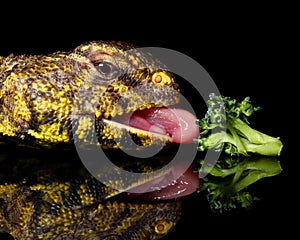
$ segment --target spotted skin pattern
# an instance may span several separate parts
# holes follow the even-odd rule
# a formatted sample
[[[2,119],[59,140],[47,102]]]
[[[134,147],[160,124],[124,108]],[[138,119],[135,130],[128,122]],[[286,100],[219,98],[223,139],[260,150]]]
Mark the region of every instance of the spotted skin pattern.
[[[0,186],[1,207],[0,210],[0,230],[10,233],[17,240],[26,239],[96,239],[159,239],[169,232],[178,222],[181,211],[181,205],[179,200],[177,201],[161,203],[135,203],[110,200],[105,200],[105,195],[112,191],[98,182],[86,179],[81,182],[53,182],[47,185],[39,184],[29,186],[17,184],[5,184]]]
[[[12,137],[45,145],[56,143],[71,142],[75,138],[79,141],[91,141],[92,137],[97,137],[99,144],[105,147],[118,147],[115,142],[123,138],[125,129],[121,129],[113,124],[104,123],[103,119],[112,119],[123,114],[155,106],[167,106],[177,103],[179,99],[178,87],[171,75],[164,70],[164,66],[153,60],[149,56],[138,51],[130,45],[121,43],[92,42],[82,45],[70,52],[59,52],[48,55],[38,55],[30,56],[26,55],[2,57],[0,61],[0,135]],[[131,130],[131,135],[138,136],[140,145],[145,145],[155,143],[155,137],[143,132]]]
[[[63,144],[81,143],[96,144],[108,149],[120,148],[119,142],[135,142],[134,147],[155,144],[167,141],[154,134],[124,127],[114,123],[113,119],[117,116],[137,110],[147,108],[173,105],[179,102],[179,89],[173,77],[164,66],[148,54],[136,50],[135,46],[121,42],[92,41],[81,45],[69,52],[57,52],[47,55],[25,55],[0,57],[0,142],[16,143],[21,146],[48,147]],[[180,201],[150,203],[124,202],[110,197],[119,194],[114,190],[102,184],[89,175],[77,177],[77,179],[60,181],[51,175],[52,181],[42,181],[38,178],[33,183],[25,179],[18,182],[0,179],[0,232],[9,232],[16,240],[47,239],[158,239],[168,233],[177,223],[181,210]],[[130,143],[125,146],[131,147]]]

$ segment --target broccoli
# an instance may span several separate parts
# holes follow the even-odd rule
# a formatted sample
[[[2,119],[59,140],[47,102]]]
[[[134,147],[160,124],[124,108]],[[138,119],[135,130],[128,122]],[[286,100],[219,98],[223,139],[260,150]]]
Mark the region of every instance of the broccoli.
[[[252,154],[258,154],[268,156],[279,156],[283,146],[281,141],[277,138],[268,135],[254,129],[249,126],[248,117],[261,108],[259,107],[253,107],[248,96],[243,101],[239,102],[228,97],[218,96],[213,93],[209,95],[208,105],[208,109],[205,115],[205,117],[197,121],[201,132],[197,140],[195,140],[198,144],[199,151],[204,151],[208,149],[213,149],[226,152],[231,155],[240,155],[249,156]]]
[[[218,159],[217,163],[213,167],[204,165],[204,168],[199,168],[198,172],[210,170],[209,174],[203,178],[198,189],[198,192],[205,192],[210,206],[212,210],[221,212],[230,210],[241,207],[246,208],[250,206],[256,198],[250,190],[250,185],[263,178],[278,175],[282,170],[279,160],[274,157],[259,156],[255,157],[237,157],[239,158],[226,157]],[[203,160],[199,162],[203,164]]]
[[[249,126],[248,117],[261,108],[252,106],[249,96],[240,102],[228,97],[218,96],[212,93],[209,97],[208,103],[208,109],[204,117],[197,120],[200,130],[199,138],[195,139],[199,152],[203,152],[211,149],[220,152],[220,157],[213,163],[206,163],[202,158],[199,162],[200,166],[196,169],[201,179],[198,192],[206,192],[208,201],[212,209],[222,211],[240,207],[244,208],[249,207],[256,198],[250,191],[250,186],[255,182],[265,177],[270,177],[279,174],[282,170],[280,162],[276,157],[280,155],[282,150],[283,144],[279,139],[268,135],[254,129]]]

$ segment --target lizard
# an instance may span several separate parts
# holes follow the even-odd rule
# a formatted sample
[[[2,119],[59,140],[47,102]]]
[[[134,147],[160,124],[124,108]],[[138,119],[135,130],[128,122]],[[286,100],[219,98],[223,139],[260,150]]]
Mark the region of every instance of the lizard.
[[[113,197],[106,197],[116,192],[91,176],[82,165],[80,160],[73,151],[61,152],[59,150],[48,152],[43,151],[31,154],[21,149],[15,156],[11,156],[11,149],[4,152],[10,157],[1,156],[1,166],[7,166],[5,175],[1,174],[0,191],[0,231],[10,233],[16,240],[33,239],[116,239],[158,239],[164,236],[175,227],[180,218],[182,206],[180,199],[167,201],[133,201],[134,199],[118,195]],[[64,158],[63,162],[57,157],[57,153]]]
[[[174,119],[176,114],[187,114],[188,123],[197,122],[189,113],[178,110],[169,111],[166,107],[178,104],[180,95],[178,83],[164,65],[147,53],[136,50],[136,46],[123,42],[91,41],[80,45],[70,52],[59,51],[48,55],[24,55],[0,57],[0,141],[11,144],[48,148],[54,146],[58,148],[74,143],[85,146],[95,144],[105,149],[132,148],[136,150],[149,145],[165,145],[189,141],[198,134],[196,125],[188,128],[185,132]],[[26,179],[22,182],[1,181],[0,190],[0,229],[9,232],[16,239],[157,239],[166,234],[176,223],[180,214],[180,201],[171,201],[151,203],[125,202],[119,200],[113,201],[114,197],[120,193],[113,188],[107,187],[90,176],[85,176],[81,183],[78,179],[74,185],[70,180],[60,182],[56,179],[46,183],[38,181],[31,184]],[[162,118],[168,118],[168,124],[163,123]],[[183,140],[182,135],[188,135],[187,140]],[[192,131],[194,135],[186,134]]]

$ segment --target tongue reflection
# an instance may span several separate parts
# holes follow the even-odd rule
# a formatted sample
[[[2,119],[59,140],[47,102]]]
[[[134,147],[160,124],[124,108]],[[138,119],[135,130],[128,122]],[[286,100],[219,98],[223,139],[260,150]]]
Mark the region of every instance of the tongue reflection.
[[[181,166],[175,166],[171,172],[159,178],[146,183],[139,186],[134,189],[134,192],[141,192],[139,193],[127,193],[127,198],[130,199],[135,198],[143,200],[147,200],[151,201],[156,200],[164,200],[177,198],[185,196],[190,194],[196,191],[199,185],[199,179],[197,174],[193,171],[195,167],[194,165],[191,165],[188,170],[186,170],[178,179],[174,179],[175,172],[182,172]]]
[[[196,124],[196,117],[191,113],[187,111],[182,109],[170,108],[151,108],[149,109],[136,111],[130,116],[129,125],[133,127],[148,131],[170,136],[175,143],[191,143],[199,134],[199,128]]]
[[[173,142],[180,144],[183,143],[192,143],[194,139],[199,136],[199,128],[196,123],[196,116],[185,110],[177,108],[157,108],[159,107],[136,111],[132,114],[125,115],[118,119],[118,122],[128,125],[131,127],[171,137]],[[164,200],[176,198],[191,194],[196,191],[199,185],[199,180],[198,176],[194,171],[194,164],[187,170],[181,166],[174,166],[170,172],[162,176],[136,187],[129,193],[121,194],[121,198],[153,201],[154,200]]]

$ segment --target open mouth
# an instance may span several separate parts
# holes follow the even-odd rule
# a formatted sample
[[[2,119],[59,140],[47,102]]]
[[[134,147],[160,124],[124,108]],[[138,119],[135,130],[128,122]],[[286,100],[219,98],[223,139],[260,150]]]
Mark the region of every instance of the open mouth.
[[[142,110],[138,110],[132,113],[116,117],[112,120],[116,124],[122,124],[124,128],[131,128],[138,129],[138,131],[161,136],[168,139],[172,142],[180,144],[183,143],[192,143],[194,139],[198,137],[199,133],[199,128],[196,124],[196,118],[193,114],[186,110],[175,108],[167,108],[153,107],[148,109]]]
[[[129,192],[123,193],[119,196],[122,200],[135,200],[156,201],[160,201],[180,198],[184,196],[189,195],[196,191],[199,185],[200,181],[197,174],[194,172],[195,166],[192,164],[188,169],[177,178],[175,176],[177,175],[177,171],[182,171],[181,166],[175,166],[172,170],[165,174],[146,183],[140,185],[130,190],[134,190],[134,193]]]
[[[193,140],[199,136],[199,128],[196,123],[196,119],[195,115],[185,110],[177,108],[166,108],[155,107],[147,109],[134,111],[135,112],[114,118],[112,121],[121,124],[127,128],[138,129],[138,131],[161,136],[170,139],[171,142],[179,144],[188,144],[193,142]],[[199,185],[199,179],[197,173],[193,172],[196,166],[192,165],[187,169],[181,166],[177,165],[171,168],[166,174],[157,177],[147,182],[135,187],[128,192],[120,194],[119,198],[127,200],[145,200],[149,201],[166,200],[178,198],[188,195],[196,191]]]

